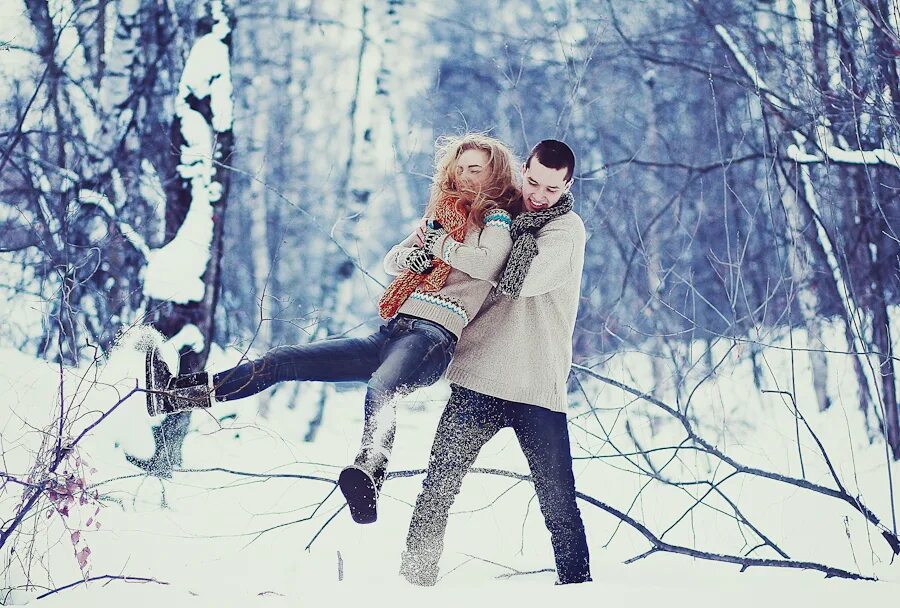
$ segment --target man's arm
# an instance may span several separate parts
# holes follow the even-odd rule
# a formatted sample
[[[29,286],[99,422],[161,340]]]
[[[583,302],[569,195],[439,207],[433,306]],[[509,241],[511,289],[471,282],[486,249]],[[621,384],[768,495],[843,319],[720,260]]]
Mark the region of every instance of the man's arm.
[[[577,223],[565,222],[552,222],[538,231],[536,238],[538,253],[533,260],[524,279],[520,297],[533,297],[547,293],[561,286],[572,279],[579,259],[583,255],[586,237],[583,224],[579,220]]]
[[[512,241],[510,236],[511,218],[508,212],[501,210],[492,210],[485,216],[485,224],[480,234],[477,247],[456,241],[448,233],[435,240],[429,250],[435,257],[442,260],[454,268],[465,273],[474,279],[488,281],[496,285],[505,266],[512,247]]]

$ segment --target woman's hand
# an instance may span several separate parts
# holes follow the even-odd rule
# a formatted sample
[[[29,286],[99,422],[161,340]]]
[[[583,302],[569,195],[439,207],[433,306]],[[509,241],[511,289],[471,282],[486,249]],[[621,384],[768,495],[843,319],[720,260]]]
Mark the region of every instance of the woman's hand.
[[[429,273],[433,268],[433,256],[423,249],[419,248],[410,247],[404,248],[398,253],[397,260],[398,267],[402,269],[407,269],[417,274],[423,275]]]
[[[424,232],[423,243],[423,249],[436,256],[435,246],[439,240],[447,234],[446,230],[436,221],[426,220],[426,228]]]
[[[417,246],[421,248],[424,244],[425,236],[427,229],[426,219],[422,218],[416,230],[415,234],[417,242]]]

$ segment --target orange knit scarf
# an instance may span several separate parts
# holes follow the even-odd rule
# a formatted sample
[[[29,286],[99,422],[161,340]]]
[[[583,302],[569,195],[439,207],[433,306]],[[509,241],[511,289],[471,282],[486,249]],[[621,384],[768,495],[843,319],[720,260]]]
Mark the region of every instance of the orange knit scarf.
[[[379,301],[379,313],[382,318],[388,319],[394,316],[402,305],[414,291],[429,292],[434,292],[442,289],[452,268],[440,259],[434,258],[432,271],[423,275],[417,274],[407,269],[402,271],[389,285]],[[435,217],[449,234],[456,240],[461,242],[465,238],[468,222],[468,215],[467,210],[456,198],[445,197],[437,205],[435,209]]]

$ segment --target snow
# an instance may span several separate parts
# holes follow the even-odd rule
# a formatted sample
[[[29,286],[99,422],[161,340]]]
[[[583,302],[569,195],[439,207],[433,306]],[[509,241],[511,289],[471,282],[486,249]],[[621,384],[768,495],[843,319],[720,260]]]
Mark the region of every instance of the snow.
[[[846,150],[833,146],[828,146],[825,150],[826,156],[831,160],[848,164],[862,164],[871,165],[884,164],[900,169],[900,155],[890,150],[881,148],[869,150]]]
[[[740,49],[726,28],[721,25],[716,25],[714,29],[732,53],[747,76],[751,80],[758,90],[768,93],[772,91],[759,74],[755,67]]]
[[[79,190],[78,198],[81,203],[86,204],[93,204],[100,208],[105,214],[111,218],[115,218],[116,214],[115,210],[106,196],[93,190],[85,189]]]
[[[256,399],[226,403],[195,414],[184,448],[185,470],[164,481],[142,477],[124,459],[125,452],[145,457],[153,450],[143,395],[132,395],[86,437],[79,449],[88,483],[105,497],[93,524],[94,503],[75,508],[68,522],[89,551],[89,575],[120,574],[166,581],[168,585],[100,581],[48,597],[41,606],[84,605],[106,608],[124,604],[184,606],[411,605],[423,602],[440,606],[512,604],[543,607],[555,601],[618,606],[716,606],[876,604],[897,596],[900,570],[877,531],[843,502],[779,483],[741,475],[721,484],[748,517],[793,557],[823,562],[880,577],[879,583],[827,580],[813,572],[755,568],[740,574],[737,567],[663,553],[623,565],[649,547],[642,537],[599,509],[581,501],[592,557],[593,584],[555,588],[553,572],[498,578],[511,570],[530,571],[554,567],[547,534],[529,483],[487,474],[469,474],[452,512],[438,585],[432,589],[411,588],[397,574],[411,509],[421,484],[422,474],[387,479],[376,525],[354,525],[345,509],[313,540],[327,520],[343,506],[339,493],[331,494],[339,469],[352,461],[361,434],[364,388],[330,393],[316,442],[303,443],[305,402],[293,411],[284,406],[292,391],[275,392],[266,421],[256,418]],[[621,509],[661,534],[700,495],[696,490],[651,484],[611,448],[629,449],[625,418],[646,449],[677,445],[683,435],[676,423],[650,419],[661,411],[615,388],[583,378],[593,412],[577,402],[569,412],[577,489]],[[741,347],[722,341],[714,347],[714,361],[724,360],[717,373],[694,394],[689,407],[703,436],[743,463],[801,477],[790,399],[752,390],[752,369]],[[883,443],[868,444],[855,402],[855,378],[847,356],[832,352],[829,356],[831,411],[816,413],[806,357],[795,357],[797,404],[827,449],[843,482],[886,522],[891,522]],[[0,420],[6,471],[22,479],[58,408],[58,367],[10,350],[0,351]],[[65,370],[65,392],[79,417],[70,417],[73,437],[143,379],[143,344],[160,339],[138,328],[124,333],[118,346],[99,368]],[[423,469],[448,388],[441,383],[400,401],[391,471]],[[757,542],[751,530],[706,507],[672,528],[666,541],[737,554]],[[38,516],[36,581],[48,566],[54,587],[80,579],[74,548],[58,514],[48,518]],[[763,390],[791,390],[791,359],[786,336],[762,333]],[[512,432],[506,428],[485,447],[475,465],[526,473],[527,466]],[[651,385],[651,359],[639,353],[618,354],[596,371],[641,389]],[[674,478],[722,479],[731,469],[718,472],[695,453],[685,452],[662,470]],[[802,436],[805,478],[831,487],[827,469],[808,434]],[[213,347],[209,369],[219,371],[239,360],[240,352]],[[7,485],[0,495],[0,511],[6,520],[22,489]],[[846,350],[838,325],[823,331],[823,347],[835,351]],[[655,393],[673,403],[674,384],[662,384]],[[39,593],[16,590],[11,600],[22,604]],[[698,368],[681,379],[691,386],[707,373]],[[1,586],[23,582],[15,566]],[[805,348],[804,336],[795,331],[794,348]],[[274,475],[259,479],[227,471]],[[774,557],[773,552],[759,549],[756,557]],[[699,354],[704,345],[684,345]]]
[[[208,201],[199,200],[202,188],[193,188],[194,198],[184,222],[173,240],[163,247],[149,252],[147,265],[144,272],[144,292],[146,296],[159,300],[167,300],[182,304],[203,299],[206,285],[201,281],[209,259],[213,228],[212,209]]]
[[[817,163],[821,163],[822,161],[821,157],[804,152],[797,144],[790,144],[786,150],[787,157],[794,161],[802,164]]]
[[[175,350],[180,351],[183,347],[188,347],[192,350],[199,353],[203,351],[205,343],[204,337],[202,333],[196,325],[189,323],[183,326],[176,335],[168,341]]]
[[[24,3],[20,0],[5,0],[0,5],[0,51],[2,59],[0,63],[0,78],[10,81],[15,80],[23,80],[27,83],[22,95],[29,95],[33,89],[34,83],[30,81],[38,67],[38,62],[35,57],[30,51],[20,50],[33,48],[35,41],[35,35],[29,21]]]
[[[881,148],[869,150],[847,150],[831,145],[825,147],[823,156],[807,153],[794,143],[787,148],[787,156],[796,162],[803,164],[820,164],[830,161],[848,164],[871,165],[885,164],[900,169],[900,155],[890,150]],[[800,139],[805,142],[805,137]]]
[[[198,99],[211,96],[213,120],[211,125],[215,131],[220,133],[229,130],[233,121],[232,80],[230,72],[228,46],[222,41],[231,32],[220,1],[211,2],[215,22],[212,31],[196,41],[187,60],[179,87],[179,103],[182,111],[188,111],[184,100],[191,91]]]

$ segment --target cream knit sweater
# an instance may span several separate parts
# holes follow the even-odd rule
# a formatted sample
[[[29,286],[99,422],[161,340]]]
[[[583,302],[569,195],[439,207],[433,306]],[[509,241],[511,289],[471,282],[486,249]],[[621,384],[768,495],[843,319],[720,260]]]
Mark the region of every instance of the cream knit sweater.
[[[525,278],[520,297],[514,301],[504,298],[488,301],[463,331],[447,374],[447,380],[474,391],[515,402],[536,405],[555,411],[565,412],[567,405],[567,380],[572,361],[572,341],[579,302],[586,236],[583,222],[576,213],[570,212],[548,222],[536,234],[538,250]],[[499,270],[492,280],[496,283],[500,274]]]
[[[448,235],[436,241],[432,253],[451,264],[451,271],[442,289],[436,292],[414,292],[399,309],[398,313],[406,314],[435,322],[459,337],[463,329],[480,311],[492,287],[491,279],[495,280],[503,270],[512,247],[510,235],[510,219],[507,213],[495,210],[489,213],[482,229],[469,229],[463,242],[457,242]],[[414,233],[392,248],[384,257],[384,269],[388,274],[397,275],[402,271],[397,262],[399,254],[417,244]]]

